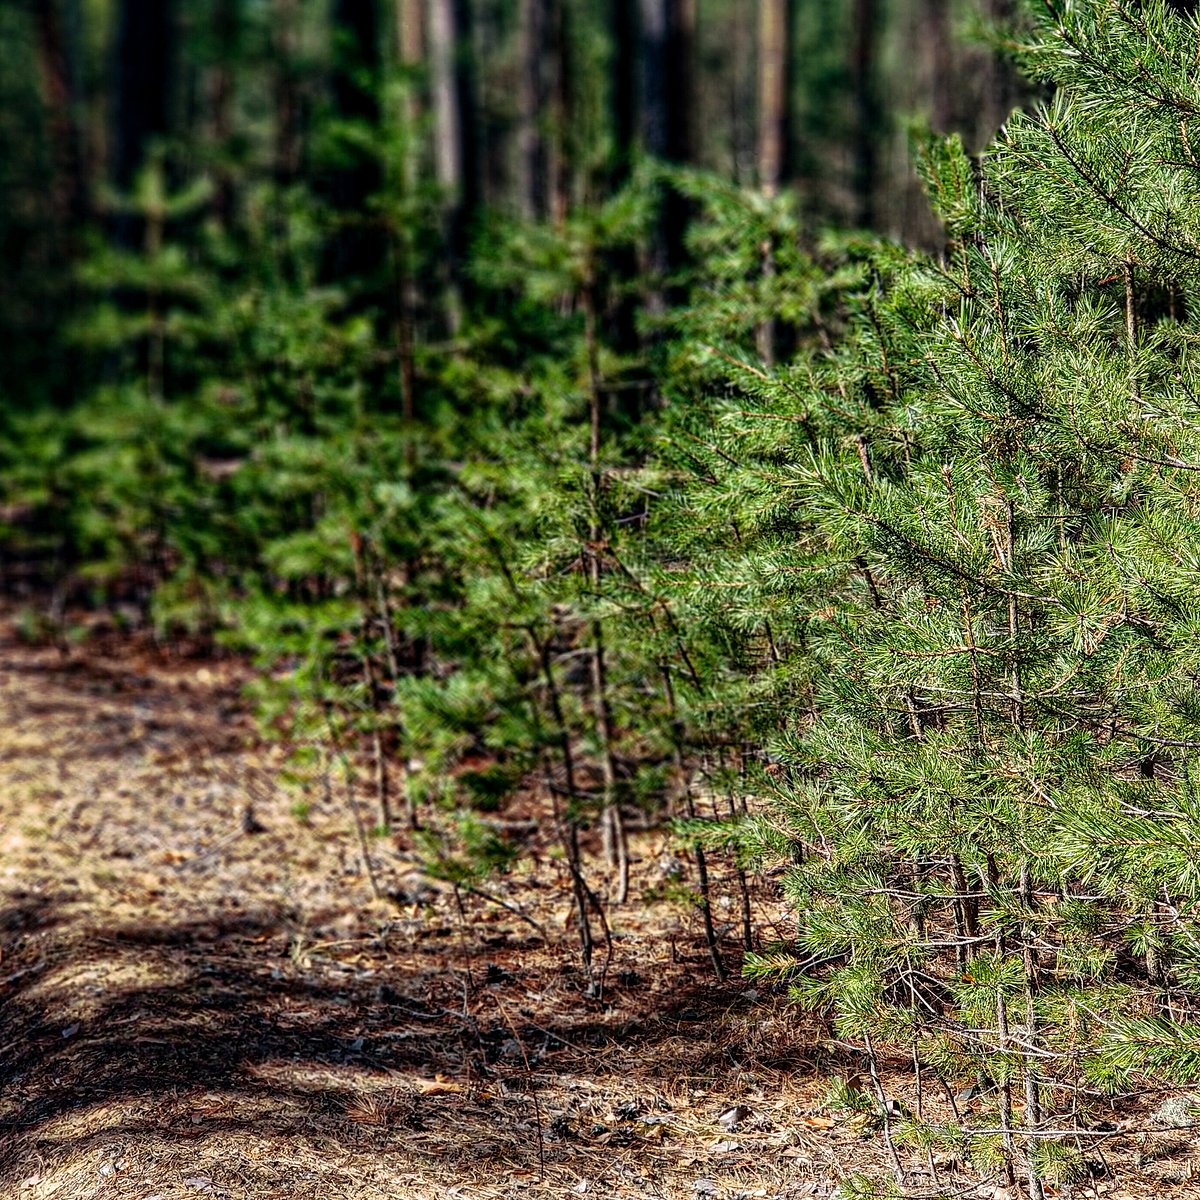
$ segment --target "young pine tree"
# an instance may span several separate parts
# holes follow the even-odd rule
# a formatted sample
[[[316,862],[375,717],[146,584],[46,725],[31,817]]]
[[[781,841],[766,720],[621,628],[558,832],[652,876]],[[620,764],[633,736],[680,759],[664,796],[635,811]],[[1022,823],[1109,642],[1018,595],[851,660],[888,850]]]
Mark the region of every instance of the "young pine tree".
[[[837,1036],[861,1047],[896,1175],[905,1178],[908,1152],[946,1139],[1022,1178],[1031,1200],[1078,1169],[1090,1104],[1141,1075],[1192,1079],[1200,1066],[1196,1005],[1200,813],[1196,798],[1198,482],[1197,365],[1191,314],[1200,297],[1200,196],[1192,141],[1200,105],[1194,70],[1200,30],[1178,4],[1046,1],[1030,5],[1022,62],[1055,92],[1045,107],[1015,119],[977,164],[953,140],[925,149],[926,182],[951,242],[940,262],[914,260],[863,295],[849,349],[832,381],[815,373],[793,400],[795,416],[854,400],[875,418],[793,454],[776,472],[776,504],[819,525],[831,604],[806,612],[813,694],[794,707],[779,769],[762,780],[776,798],[763,838],[800,861],[787,878],[800,915],[794,994],[828,1013]],[[984,1081],[984,1096],[939,1127],[929,1122],[921,1080]],[[890,1103],[878,1067],[885,1046],[912,1056],[917,1111]],[[762,408],[784,402],[783,383],[763,386]]]

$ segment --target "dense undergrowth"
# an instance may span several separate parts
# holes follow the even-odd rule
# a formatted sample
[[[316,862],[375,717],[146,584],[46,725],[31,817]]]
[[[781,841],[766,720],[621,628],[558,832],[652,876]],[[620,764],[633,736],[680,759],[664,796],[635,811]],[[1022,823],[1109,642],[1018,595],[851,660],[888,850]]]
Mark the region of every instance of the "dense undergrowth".
[[[920,162],[949,241],[937,260],[863,237],[812,237],[790,201],[745,194],[700,176],[646,170],[609,201],[544,228],[498,220],[483,231],[473,273],[454,297],[413,325],[403,280],[437,273],[436,244],[408,234],[420,217],[411,197],[381,196],[399,282],[395,293],[349,294],[322,279],[321,252],[344,233],[306,196],[264,192],[236,237],[204,224],[175,239],[198,197],[172,194],[153,169],[129,204],[146,231],[140,251],[96,250],[78,284],[91,298],[70,336],[92,389],[73,406],[4,416],[5,539],[12,561],[55,588],[49,632],[66,638],[80,599],[154,623],[159,637],[254,655],[262,726],[288,743],[298,789],[369,776],[379,826],[409,825],[436,874],[476,886],[515,853],[488,815],[530,788],[551,796],[588,966],[605,931],[604,906],[627,901],[626,821],[670,818],[697,863],[696,903],[708,913],[707,856],[732,855],[736,870],[783,861],[802,927],[797,946],[746,946],[746,972],[780,977],[865,1059],[863,1094],[889,1146],[951,1147],[1022,1180],[1031,1200],[1085,1169],[1086,1132],[1099,1099],[1149,1076],[1184,1082],[1200,1074],[1196,765],[1200,429],[1193,306],[1200,291],[1200,190],[1191,129],[1200,113],[1195,17],[1162,0],[1027,4],[1028,28],[1011,50],[1053,96],[972,161],[955,140],[924,142]],[[883,1046],[910,1054],[918,1080],[980,1079],[984,1118],[937,1126],[886,1101],[876,1066]],[[667,194],[689,211],[686,266],[648,274]],[[613,878],[584,877],[580,830],[604,830]]]

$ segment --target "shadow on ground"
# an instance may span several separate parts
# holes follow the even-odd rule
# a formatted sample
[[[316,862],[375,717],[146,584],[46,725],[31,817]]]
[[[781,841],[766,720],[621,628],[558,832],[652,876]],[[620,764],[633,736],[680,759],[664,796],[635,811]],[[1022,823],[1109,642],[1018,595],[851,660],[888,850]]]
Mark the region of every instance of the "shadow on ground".
[[[669,1041],[691,1045],[691,1072],[726,1074],[735,1060],[709,1024],[739,1000],[736,989],[715,990],[703,977],[663,998],[633,971],[619,977],[603,1003],[586,1000],[570,970],[557,980],[531,977],[516,955],[459,945],[448,958],[445,945],[391,962],[386,931],[370,947],[368,968],[300,954],[276,913],[262,912],[149,926],[116,924],[69,931],[51,899],[29,898],[0,912],[0,945],[6,946],[0,998],[0,1144],[23,1145],[38,1158],[146,1136],[198,1139],[247,1132],[284,1139],[325,1135],[357,1147],[448,1163],[493,1155],[513,1166],[544,1166],[548,1139],[568,1145],[576,1129],[544,1096],[573,1072],[627,1086],[636,1070],[648,1094],[677,1080],[684,1066],[676,1047],[663,1060],[654,1047]],[[13,1194],[17,1164],[27,1153],[0,1167],[0,1194]],[[546,1017],[547,983],[557,991]]]

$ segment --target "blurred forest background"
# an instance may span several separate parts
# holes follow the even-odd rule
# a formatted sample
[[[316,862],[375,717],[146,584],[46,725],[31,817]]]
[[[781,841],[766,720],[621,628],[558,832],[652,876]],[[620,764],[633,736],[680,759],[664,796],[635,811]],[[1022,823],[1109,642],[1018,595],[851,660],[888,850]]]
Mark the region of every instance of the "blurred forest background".
[[[0,326],[8,396],[22,403],[68,403],[113,365],[84,353],[78,321],[92,299],[102,250],[151,256],[166,245],[182,249],[191,263],[223,238],[222,281],[271,261],[312,268],[315,282],[344,289],[348,303],[424,342],[456,328],[475,267],[499,254],[487,226],[497,214],[559,226],[570,217],[599,209],[644,158],[696,168],[736,185],[794,192],[810,224],[870,228],[930,247],[940,237],[911,165],[907,129],[917,119],[940,132],[961,131],[971,149],[985,144],[1020,98],[1012,72],[969,34],[1011,15],[1011,0],[454,0],[298,2],[294,0],[58,0],[3,5],[2,185]],[[643,262],[644,269],[678,267],[680,212],[669,212],[658,250],[670,260]]]
[[[1037,1200],[1110,1171],[1098,1148],[1119,1132],[1112,1097],[1200,1079],[1200,806],[1191,757],[1200,747],[1200,368],[1194,315],[1200,302],[1200,92],[1195,4],[1181,0],[7,0],[0,14],[0,582],[18,634],[67,659],[98,643],[241,667],[298,827],[327,821],[347,835],[377,906],[418,904],[402,869],[484,902],[546,932],[510,898],[518,861],[550,863],[579,963],[571,1003],[604,1002],[618,916],[664,901],[687,911],[693,956],[722,981],[736,968],[808,1007],[866,1072],[839,1082],[830,1100],[881,1134],[895,1181],[965,1162]],[[801,918],[786,929],[756,919],[755,900],[781,894]],[[908,1108],[890,1100],[882,1072],[909,1073]],[[264,832],[247,803],[241,833]]]

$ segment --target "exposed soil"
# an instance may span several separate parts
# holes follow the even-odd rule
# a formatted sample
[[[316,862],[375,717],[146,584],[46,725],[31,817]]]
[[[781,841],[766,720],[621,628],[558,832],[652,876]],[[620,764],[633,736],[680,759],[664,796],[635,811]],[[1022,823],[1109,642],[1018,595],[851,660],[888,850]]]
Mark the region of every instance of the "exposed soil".
[[[715,984],[694,908],[639,898],[661,882],[667,834],[639,834],[632,903],[610,911],[615,949],[602,999],[586,997],[562,863],[535,834],[518,869],[489,887],[540,925],[545,937],[507,908],[420,878],[402,842],[374,841],[371,855],[381,887],[402,899],[374,898],[346,799],[315,797],[304,814],[272,748],[260,745],[242,700],[237,665],[166,661],[145,649],[116,646],[69,655],[0,640],[0,1198],[375,1198],[569,1196],[800,1200],[831,1195],[852,1170],[887,1178],[894,1170],[879,1129],[821,1108],[833,1078],[857,1067],[790,1005],[738,978],[737,914],[728,911],[726,954],[732,982]],[[1127,1108],[1097,1145],[1097,1178],[1062,1188],[1061,1195],[1193,1195],[1194,1129],[1138,1134],[1144,1110]],[[923,1151],[899,1151],[907,1193],[1007,1197],[998,1177],[984,1181],[943,1153],[932,1164]],[[760,884],[755,918],[770,941],[785,918],[777,897]],[[912,1070],[897,1060],[886,1082],[889,1094],[914,1104]],[[733,899],[726,881],[715,911]]]

